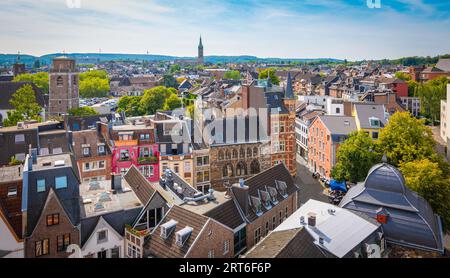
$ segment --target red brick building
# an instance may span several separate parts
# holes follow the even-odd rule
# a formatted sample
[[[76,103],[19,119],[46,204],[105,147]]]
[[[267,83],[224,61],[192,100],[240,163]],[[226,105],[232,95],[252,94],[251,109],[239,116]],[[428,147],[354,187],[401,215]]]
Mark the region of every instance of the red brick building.
[[[335,165],[337,161],[336,154],[340,144],[348,138],[348,134],[357,130],[356,122],[353,117],[343,116],[334,116],[322,115],[315,118],[309,127],[308,138],[308,156],[309,160],[308,164],[311,171],[318,173],[323,177],[330,179],[332,169]]]

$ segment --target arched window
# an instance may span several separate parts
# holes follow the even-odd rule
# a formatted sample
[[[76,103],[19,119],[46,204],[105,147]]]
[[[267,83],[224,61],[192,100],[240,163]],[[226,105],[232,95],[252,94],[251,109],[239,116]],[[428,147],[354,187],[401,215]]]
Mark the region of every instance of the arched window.
[[[245,163],[243,162],[239,162],[236,167],[236,175],[239,176],[243,176],[247,175],[247,168]]]
[[[253,156],[256,157],[258,156],[258,149],[259,148],[255,147],[253,149]]]
[[[238,151],[235,149],[233,149],[233,159],[239,158],[238,157]]]
[[[226,150],[226,158],[227,160],[231,159],[231,152],[228,150]]]
[[[63,85],[63,78],[60,76],[58,76],[56,82],[56,83],[58,87],[62,87]]]
[[[252,157],[252,152],[251,148],[247,148],[247,157]]]
[[[223,167],[223,176],[224,178],[229,177],[233,177],[234,175],[233,171],[233,167],[232,164],[228,164]]]
[[[223,160],[224,158],[224,154],[222,150],[220,150],[218,155],[219,159],[219,160]]]
[[[240,158],[245,158],[245,150],[242,148],[240,148],[240,153],[239,151]]]
[[[250,172],[253,176],[253,174],[256,174],[260,172],[260,165],[258,161],[257,160],[253,160],[250,166],[251,170],[250,168]]]

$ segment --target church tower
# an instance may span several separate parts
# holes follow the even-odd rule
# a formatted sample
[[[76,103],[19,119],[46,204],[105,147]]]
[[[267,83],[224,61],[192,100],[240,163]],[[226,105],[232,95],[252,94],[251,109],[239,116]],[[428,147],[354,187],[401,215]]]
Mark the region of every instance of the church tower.
[[[202,42],[202,39],[200,35],[200,39],[198,49],[198,58],[197,60],[198,64],[204,64],[204,50]]]
[[[67,57],[54,58],[49,75],[49,107],[48,111],[50,116],[62,116],[63,114],[67,114],[68,110],[79,107],[79,73],[77,72],[75,60]]]

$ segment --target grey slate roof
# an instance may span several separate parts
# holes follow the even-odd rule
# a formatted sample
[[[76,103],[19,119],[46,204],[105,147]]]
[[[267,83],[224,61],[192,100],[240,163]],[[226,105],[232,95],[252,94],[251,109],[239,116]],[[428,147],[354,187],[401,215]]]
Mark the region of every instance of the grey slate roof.
[[[441,69],[441,70],[446,72],[450,72],[450,58],[445,58],[447,59],[439,59],[438,63],[436,64],[436,68]]]
[[[384,105],[380,104],[369,104],[357,103],[359,104],[354,104],[354,107],[357,114],[358,118],[359,119],[361,128],[365,129],[366,128],[375,128],[370,125],[370,118],[374,117],[375,118],[379,119],[381,123],[381,127],[385,126],[387,122],[385,118],[385,109]]]
[[[296,98],[294,96],[292,85],[292,80],[290,72],[288,74],[287,81],[287,85],[285,91],[285,98],[288,99],[292,99]]]
[[[382,224],[383,230],[387,240],[398,244],[405,245],[410,247],[443,252],[443,235],[442,224],[439,216],[435,215],[431,207],[427,201],[406,187],[403,176],[394,166],[384,163],[373,166],[365,181],[350,189],[346,196],[344,197],[339,206],[348,209],[365,213],[371,217],[375,218],[379,209],[384,209],[388,215],[388,220],[387,224]]]
[[[332,135],[347,135],[352,132],[356,130],[357,130],[357,128],[355,120],[353,117],[343,116],[322,115],[318,117],[320,118],[320,119],[328,129]]]

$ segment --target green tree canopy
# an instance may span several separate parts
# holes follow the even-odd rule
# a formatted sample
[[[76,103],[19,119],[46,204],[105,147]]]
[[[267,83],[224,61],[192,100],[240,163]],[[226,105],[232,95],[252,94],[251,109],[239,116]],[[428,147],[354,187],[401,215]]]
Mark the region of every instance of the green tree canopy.
[[[69,110],[68,113],[71,116],[87,116],[98,115],[98,112],[92,108],[90,107],[84,106],[86,107],[74,108]]]
[[[23,86],[16,91],[12,96],[10,103],[15,109],[7,112],[8,118],[4,120],[4,126],[12,126],[17,124],[17,122],[25,120],[40,120],[39,114],[42,109],[36,101],[35,93],[31,85],[28,84]]]
[[[435,142],[430,128],[424,125],[424,120],[419,120],[411,116],[410,112],[398,112],[391,116],[386,127],[381,130],[380,134],[379,145],[381,152],[386,154],[389,159],[390,163],[398,167],[402,163],[404,163],[431,157],[434,155],[434,148]]]
[[[404,72],[396,72],[395,75],[395,77],[401,80],[405,81],[409,81],[411,80],[411,76],[408,74]]]
[[[444,226],[448,232],[450,229],[450,179],[441,169],[439,164],[428,159],[423,159],[416,161],[408,162],[401,165],[400,170],[404,175],[406,184],[410,189],[416,192],[430,203],[435,213],[441,216],[444,221]]]
[[[233,71],[229,71],[225,72],[223,79],[225,79],[240,80],[242,78],[240,72],[236,70],[231,70]]]
[[[81,97],[86,98],[100,97],[104,97],[108,96],[110,89],[109,80],[96,77],[91,77],[93,78],[87,78],[81,81],[80,79],[79,88],[79,93]]]
[[[259,74],[259,79],[267,79],[269,74],[270,74],[270,79],[272,84],[278,85],[280,84],[280,80],[276,74],[276,70],[274,69],[268,69],[261,71]]]
[[[441,100],[446,99],[446,87],[448,83],[447,77],[442,77],[434,80],[431,80],[423,84],[419,84],[415,89],[416,95],[420,99],[421,103],[421,113],[428,118],[434,122],[440,119]]]
[[[182,102],[180,98],[175,94],[171,94],[165,101],[164,108],[164,110],[173,110],[182,107]]]
[[[338,162],[332,171],[333,178],[340,181],[344,181],[359,182],[364,181],[371,167],[381,160],[381,155],[376,150],[376,143],[371,139],[367,133],[363,131],[354,132],[350,134],[348,139],[338,148],[337,157]]]
[[[13,82],[30,82],[34,83],[36,87],[40,88],[44,94],[48,94],[49,90],[49,77],[48,73],[44,72],[37,72],[39,73],[31,74],[21,74],[15,77],[14,76]]]
[[[178,92],[175,89],[162,86],[159,86],[145,91],[140,102],[140,109],[144,114],[149,115],[155,114],[156,110],[164,109],[164,105],[167,98],[172,94],[176,94]]]
[[[176,79],[173,75],[168,74],[163,76],[163,83],[164,87],[170,88],[174,88],[177,89],[179,85]]]
[[[79,74],[80,81],[81,81],[92,78],[109,79],[108,76],[108,74],[106,70],[91,70]]]
[[[180,72],[181,68],[181,66],[177,64],[173,64],[175,65],[171,65],[169,69],[169,72],[172,74],[179,72]]]
[[[119,99],[117,112],[121,112],[124,111],[127,116],[139,116],[144,115],[140,108],[140,104],[142,97],[140,96],[124,96]]]

